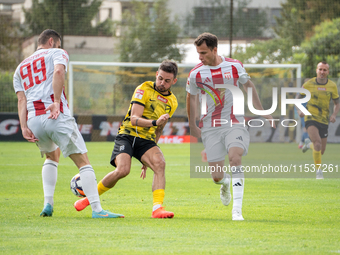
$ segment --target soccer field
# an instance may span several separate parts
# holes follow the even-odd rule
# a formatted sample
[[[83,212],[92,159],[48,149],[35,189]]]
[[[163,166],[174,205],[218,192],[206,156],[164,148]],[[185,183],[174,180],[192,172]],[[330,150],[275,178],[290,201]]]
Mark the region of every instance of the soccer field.
[[[174,219],[151,219],[152,199],[151,187],[152,179],[152,171],[148,170],[146,180],[139,179],[141,163],[133,159],[131,174],[119,181],[116,187],[101,196],[102,208],[125,215],[125,219],[92,219],[90,207],[81,212],[74,210],[73,203],[78,199],[70,191],[69,182],[78,171],[69,158],[61,158],[54,201],[54,217],[39,217],[43,204],[41,169],[43,161],[35,145],[27,142],[1,142],[0,147],[0,222],[0,254],[7,254],[333,254],[340,253],[340,179],[331,179],[317,180],[313,178],[307,179],[246,179],[243,206],[244,222],[235,222],[231,220],[232,205],[223,206],[219,197],[219,186],[214,184],[211,179],[190,178],[190,145],[160,145],[167,163],[166,172],[167,181],[164,206],[175,213]],[[248,155],[243,158],[243,164],[260,164],[269,162],[301,164],[312,163],[312,155],[310,151],[304,154],[298,149],[296,144],[263,144],[251,143]],[[90,160],[95,170],[98,181],[114,169],[108,163],[114,143],[104,142],[92,142],[87,144]],[[339,144],[328,144],[326,152],[323,157],[323,163],[339,164]]]

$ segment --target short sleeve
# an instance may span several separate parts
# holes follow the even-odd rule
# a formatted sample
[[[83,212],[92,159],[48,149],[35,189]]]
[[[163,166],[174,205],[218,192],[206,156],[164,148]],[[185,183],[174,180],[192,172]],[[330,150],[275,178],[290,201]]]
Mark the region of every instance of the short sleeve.
[[[186,90],[189,94],[193,95],[197,95],[198,91],[197,87],[196,86],[196,80],[193,76],[192,73],[190,73],[188,79],[187,78]]]
[[[250,78],[250,77],[242,65],[237,65],[237,69],[239,77],[238,81],[242,84],[245,84]]]
[[[61,49],[57,49],[53,54],[52,59],[53,57],[53,63],[54,65],[61,64],[65,66],[65,70],[67,73],[67,68],[69,60],[69,58],[68,54],[65,50]]]
[[[24,91],[24,89],[21,83],[20,74],[20,69],[21,65],[19,65],[16,70],[13,77],[13,85],[15,92],[16,93],[20,91]]]
[[[334,100],[339,98],[338,90],[336,84],[334,84],[334,89],[332,93],[332,99]]]
[[[145,106],[146,102],[146,97],[147,99],[146,92],[147,94],[146,87],[147,86],[143,86],[143,84],[139,86],[135,89],[135,90],[131,100],[131,103],[137,103],[142,105]]]

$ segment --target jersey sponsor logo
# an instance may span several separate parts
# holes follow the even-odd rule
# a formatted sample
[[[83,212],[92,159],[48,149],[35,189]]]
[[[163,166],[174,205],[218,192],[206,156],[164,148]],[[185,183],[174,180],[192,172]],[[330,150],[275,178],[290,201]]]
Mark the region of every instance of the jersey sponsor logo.
[[[214,76],[222,74],[223,73],[219,70],[220,71],[211,72],[212,76]]]
[[[158,94],[157,99],[164,103],[167,103],[169,101],[167,99],[159,95]]]
[[[324,87],[318,87],[317,89],[322,91],[326,91],[326,88]]]
[[[135,98],[142,99],[144,92],[144,90],[138,89],[137,90],[135,94]]]
[[[235,139],[237,139],[243,141],[242,136],[240,136]]]
[[[229,80],[231,77],[231,73],[229,72],[225,72],[224,75],[225,78]]]
[[[212,81],[208,78],[210,77],[207,77],[204,82],[205,83],[211,82]]]
[[[123,151],[125,149],[125,145],[121,145],[119,151]]]

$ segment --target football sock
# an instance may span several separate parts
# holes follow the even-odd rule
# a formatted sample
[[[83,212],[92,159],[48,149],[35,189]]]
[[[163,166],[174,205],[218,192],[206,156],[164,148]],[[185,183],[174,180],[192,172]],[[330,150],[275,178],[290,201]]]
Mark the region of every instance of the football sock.
[[[54,161],[47,159],[46,159],[43,165],[42,170],[43,192],[44,190],[44,206],[48,203],[53,206],[54,202],[53,199],[55,188],[57,180],[57,171],[58,163]]]
[[[93,211],[98,212],[102,211],[102,208],[100,203],[99,196],[97,188],[97,184],[96,180],[95,173],[91,165],[85,165],[79,169],[80,178],[82,182],[83,190],[85,194],[88,199]]]
[[[153,211],[154,211],[161,207],[163,203],[165,194],[165,190],[163,189],[158,189],[153,191]]]
[[[219,184],[227,185],[230,180],[225,172],[224,171],[224,176],[220,181],[216,182],[214,180],[214,183]]]
[[[233,209],[242,209],[242,205],[244,189],[244,174],[241,168],[243,167],[241,166],[236,166],[236,169],[232,172],[232,176],[233,196]]]
[[[321,161],[322,154],[321,156],[321,151],[317,151],[313,150],[313,157],[316,171],[317,170],[320,168],[322,160]]]
[[[110,188],[105,187],[102,183],[102,181],[100,181],[97,186],[98,191],[99,195],[101,195],[105,192],[109,190]]]

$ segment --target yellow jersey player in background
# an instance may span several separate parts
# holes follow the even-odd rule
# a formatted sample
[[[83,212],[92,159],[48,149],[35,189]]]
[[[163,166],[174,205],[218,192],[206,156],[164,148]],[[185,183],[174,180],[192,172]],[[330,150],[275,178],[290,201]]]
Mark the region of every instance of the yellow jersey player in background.
[[[125,177],[130,173],[132,156],[139,160],[143,164],[141,176],[144,180],[146,176],[146,170],[149,166],[154,172],[152,188],[153,196],[153,207],[152,218],[173,218],[175,213],[166,211],[162,208],[165,192],[165,160],[162,152],[157,145],[157,143],[168,120],[174,113],[178,106],[177,99],[170,89],[177,81],[177,77],[178,68],[175,62],[166,60],[162,62],[156,74],[156,82],[147,81],[137,87],[134,93],[127,113],[121,125],[116,138],[115,143],[110,162],[116,169],[105,176],[98,184],[98,191],[100,195],[110,189],[114,187],[119,180]],[[79,211],[85,209],[89,204],[86,197],[75,202],[74,207]]]
[[[310,139],[306,138],[302,151],[305,152],[309,149],[313,149],[313,156],[317,179],[323,179],[323,175],[321,167],[321,157],[324,153],[326,148],[328,133],[328,127],[329,121],[333,123],[336,121],[336,117],[340,108],[338,91],[335,83],[328,79],[329,71],[329,66],[327,62],[323,61],[323,62],[318,63],[316,71],[317,77],[311,79],[303,84],[303,88],[309,90],[311,94],[311,98],[307,104],[307,110],[313,115],[305,115],[298,109],[298,113],[300,117],[304,116],[305,124]],[[330,108],[330,100],[332,99],[334,103],[333,112],[329,118]]]

